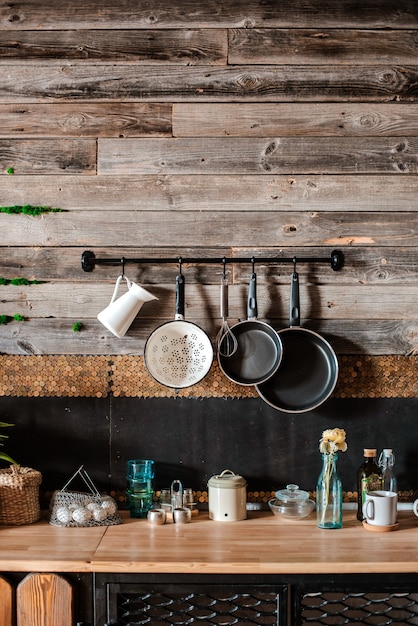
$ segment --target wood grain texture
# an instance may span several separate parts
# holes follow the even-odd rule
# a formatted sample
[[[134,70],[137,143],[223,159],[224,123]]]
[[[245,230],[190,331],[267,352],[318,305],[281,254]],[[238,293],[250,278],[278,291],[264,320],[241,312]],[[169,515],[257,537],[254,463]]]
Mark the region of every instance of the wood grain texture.
[[[119,346],[102,332],[95,318],[121,266],[102,266],[89,276],[80,269],[80,253],[88,248],[105,257],[141,256],[302,255],[342,248],[348,260],[339,274],[321,266],[301,269],[303,289],[310,289],[307,319],[329,328],[341,350],[356,353],[362,341],[366,353],[414,354],[416,349],[416,253],[418,172],[417,53],[418,11],[414,0],[373,0],[360,8],[347,0],[334,5],[330,0],[267,2],[232,0],[138,2],[126,0],[118,7],[105,0],[98,9],[94,0],[78,0],[73,4],[25,1],[0,7],[0,198],[2,206],[29,204],[61,208],[64,212],[34,217],[1,214],[0,271],[6,277],[26,276],[49,281],[37,288],[1,289],[1,315],[23,312],[29,321],[0,327],[0,349],[40,354],[48,350],[96,350],[134,351],[129,341]],[[188,267],[190,310],[214,332],[218,319],[218,289],[221,267]],[[171,319],[174,266],[130,267],[131,277],[160,293],[158,308],[144,309],[147,330],[155,320]],[[279,323],[286,323],[286,310],[272,310],[277,295],[287,304],[288,267],[259,267],[261,311]],[[243,263],[230,271],[232,318],[241,317],[248,269]],[[76,314],[86,325],[85,335],[76,337],[69,326]],[[139,321],[132,330],[140,350],[146,334]],[[62,338],[54,347],[54,332]]]
[[[378,64],[386,65],[387,63],[404,64],[414,63],[418,52],[415,30],[391,30],[382,37],[382,30],[372,30],[328,29],[299,29],[295,30],[270,28],[264,29],[252,28],[254,29],[230,29],[229,34],[229,50],[228,61],[232,64],[305,64],[314,63],[335,64]]]
[[[416,64],[402,65],[390,64],[386,66],[366,65],[361,66],[319,65],[308,65],[281,66],[269,65],[255,66],[243,65],[224,68],[213,66],[142,66],[140,73],[135,65],[124,65],[123,70],[114,64],[68,65],[63,63],[62,67],[38,62],[13,65],[0,74],[1,103],[26,102],[38,102],[45,98],[49,101],[111,102],[118,99],[127,102],[153,101],[160,102],[165,101],[226,102],[230,101],[251,102],[293,102],[354,101],[385,102],[396,99],[407,102],[416,97],[418,92],[418,68]]]
[[[254,213],[283,211],[298,212],[302,211],[353,212],[360,213],[370,211],[408,213],[417,209],[418,175],[408,173],[407,178],[390,174],[358,176],[354,174],[322,175],[234,175],[228,171],[220,175],[154,175],[116,175],[96,176],[60,175],[0,176],[0,195],[4,206],[29,204],[56,207],[69,211],[97,211],[113,213],[124,211],[165,211],[169,212],[194,211],[200,213],[205,211]],[[212,241],[206,241],[206,246],[218,245],[217,237]],[[158,239],[152,242],[158,248],[164,244]],[[134,240],[129,245],[137,248],[138,242]],[[16,245],[24,243],[16,239]]]
[[[76,173],[89,175],[96,172],[96,142],[92,140],[83,140],[67,139],[57,142],[52,140],[0,139],[0,170],[5,174],[10,167],[13,172],[20,175],[38,173],[51,174]]]
[[[416,247],[346,247],[341,250],[345,257],[344,268],[338,272],[330,271],[327,263],[320,264],[306,263],[304,259],[311,257],[331,258],[332,249],[313,246],[300,247],[294,246],[275,248],[206,248],[199,251],[200,264],[185,263],[183,267],[187,273],[187,284],[210,284],[219,285],[223,269],[222,263],[205,263],[205,258],[233,259],[239,257],[250,259],[254,256],[257,266],[257,284],[288,285],[292,264],[288,262],[295,256],[299,259],[298,268],[301,283],[337,284],[350,286],[354,283],[368,285],[414,284],[418,279],[418,251]],[[63,281],[112,282],[121,267],[122,251],[125,261],[125,272],[133,280],[145,285],[172,286],[177,264],[133,262],[137,259],[157,259],[161,258],[178,259],[179,247],[143,248],[130,247],[126,249],[93,248],[94,257],[107,263],[98,263],[92,273],[81,271],[81,256],[84,251],[77,247],[24,247],[12,246],[0,258],[0,277],[10,279],[22,276],[30,280]],[[231,263],[227,261],[228,284],[248,284],[250,263]],[[196,249],[189,247],[180,249],[183,257],[191,257],[197,253]],[[271,259],[271,263],[258,263],[257,259],[262,256]],[[108,259],[115,259],[111,264]]]
[[[403,285],[393,285],[389,291],[386,285],[352,285],[348,290],[346,285],[323,285],[317,284],[301,285],[301,319],[349,319],[388,320],[400,318],[411,321],[415,319],[418,299],[413,286]],[[16,312],[27,317],[43,318],[54,317],[78,320],[80,315],[86,320],[93,319],[110,301],[114,287],[113,283],[101,283],[96,280],[89,282],[57,282],[28,286],[0,286],[2,313],[13,316]],[[186,290],[186,319],[210,319],[214,327],[219,319],[219,285],[190,284]],[[259,315],[262,319],[288,318],[290,285],[273,286],[264,284],[257,291]],[[160,299],[147,303],[141,308],[140,319],[148,319],[157,322],[174,319],[175,309],[174,286],[175,275],[173,270],[173,284],[162,287],[148,286],[150,291]],[[246,319],[247,285],[229,286],[229,310],[231,319]],[[374,304],[385,299],[385,308]],[[402,312],[398,309],[402,301]],[[18,326],[26,322],[15,322]],[[125,291],[121,287],[120,294]]]
[[[268,511],[257,513],[249,512],[247,520],[235,523],[214,522],[203,512],[188,525],[168,524],[154,528],[144,520],[134,520],[125,515],[123,525],[94,529],[100,532],[101,540],[94,550],[91,562],[85,561],[82,571],[117,572],[193,573],[197,574],[226,573],[249,573],[253,574],[272,573],[295,574],[336,573],[362,573],[366,567],[369,573],[411,573],[417,571],[418,551],[415,540],[416,518],[411,510],[399,512],[400,531],[388,533],[368,533],[357,520],[353,510],[343,511],[343,528],[335,533],[326,533],[326,548],[324,552],[324,531],[317,528],[314,514],[296,522],[278,520]],[[29,553],[40,554],[40,548],[52,538],[51,527],[45,522],[40,522],[34,535],[29,528],[7,529],[8,543],[6,555],[0,551],[0,565],[3,570],[9,566],[9,571],[31,571],[34,562]],[[68,594],[69,588],[63,577],[50,574],[29,574],[17,593],[28,597],[33,589],[40,592],[41,601],[46,607],[51,599],[55,600]],[[59,556],[58,545],[54,544],[37,560],[41,571],[53,560],[58,572],[74,571],[72,563],[63,555]],[[66,626],[73,623],[66,621],[63,609],[53,611],[55,621],[18,621],[19,626]],[[72,544],[71,533],[64,531],[67,544]],[[35,619],[37,606],[28,607]],[[273,544],[279,549],[271,550]],[[353,551],[353,544],[359,548]]]
[[[415,246],[418,240],[417,230],[418,212],[411,212],[401,220],[396,212],[381,212],[347,213],[336,216],[331,212],[307,211],[302,213],[280,212],[241,213],[237,211],[213,213],[208,210],[199,214],[192,211],[169,212],[163,211],[119,211],[116,219],[110,219],[111,227],[100,211],[92,210],[82,215],[72,212],[51,214],[41,217],[2,215],[1,220],[4,229],[3,236],[3,246],[14,245],[18,240],[21,246],[43,246],[114,247],[115,243],[126,248],[132,245],[147,247],[151,241],[158,242],[160,247],[170,247],[175,242],[179,250],[192,247],[205,248],[216,233],[217,244],[220,248],[231,247],[258,247],[323,246],[331,248],[350,246]],[[245,229],[237,228],[237,224],[245,224]]]
[[[2,576],[0,576],[0,624],[3,626],[13,626],[14,621],[13,616],[14,603],[13,602],[13,589],[10,583]]]
[[[418,113],[414,108],[393,103],[389,104],[380,103],[370,104],[365,102],[356,104],[348,103],[271,104],[231,103],[218,104],[194,103],[173,103],[173,135],[177,137],[273,137],[277,136],[328,137],[359,136],[369,137],[384,136],[389,137],[418,136]]]
[[[162,139],[157,140],[143,139],[100,139],[98,143],[98,173],[102,175],[113,174],[125,175],[136,172],[147,174],[178,174],[183,173],[198,174],[222,174],[225,170],[234,175],[249,174],[326,174],[348,173],[365,174],[382,173],[405,174],[418,172],[418,139],[414,137],[382,138],[342,137],[337,143],[332,139],[320,137],[273,137],[268,139],[218,137],[214,138]]]
[[[171,136],[171,104],[148,103],[128,104],[123,103],[103,104],[47,104],[12,105],[0,105],[0,136],[9,138],[14,137],[35,137],[40,138],[53,137],[57,138],[80,137],[110,137]]]
[[[95,319],[83,319],[83,326],[80,332],[76,333],[72,330],[73,322],[80,319],[80,311],[73,319],[63,318],[34,318],[26,322],[13,322],[0,326],[0,340],[3,353],[13,355],[137,355],[142,356],[146,340],[161,320],[139,317],[135,320],[125,337],[121,339],[117,338],[108,331]],[[385,355],[418,356],[418,323],[414,320],[397,319],[383,320],[339,319],[303,320],[303,326],[321,334],[329,341],[338,355]],[[220,327],[220,318],[199,318],[199,323],[210,335],[213,342]],[[270,320],[278,330],[288,327],[288,318]],[[18,386],[16,395],[22,395],[22,387]],[[230,323],[238,322],[238,318],[230,318]]]
[[[178,30],[103,30],[27,31],[11,34],[0,30],[0,63],[23,62],[30,60],[47,60],[54,64],[71,61],[102,62],[144,63],[151,64],[156,63],[184,65],[225,65],[227,53],[227,30],[176,29]]]
[[[71,585],[63,577],[56,574],[30,574],[17,586],[17,626],[73,626],[73,591]]]
[[[261,3],[257,0],[230,0],[227,4],[222,0],[208,0],[196,3],[195,0],[183,0],[178,4],[168,0],[159,0],[158,5],[149,0],[138,3],[134,0],[126,0],[116,6],[112,0],[102,0],[99,12],[95,0],[76,0],[70,5],[63,0],[59,0],[52,5],[48,0],[27,0],[17,6],[13,5],[6,5],[0,14],[0,27],[5,30],[40,29],[52,30],[75,27],[79,29],[94,28],[118,29],[123,28],[159,28],[193,26],[216,28],[221,23],[228,27],[306,27],[307,23],[315,27],[340,27],[343,23],[346,27],[379,28],[403,28],[408,29],[418,27],[418,18],[414,0],[387,0],[383,3],[375,0],[361,5],[361,11],[349,0],[341,0],[337,5],[331,0],[317,0],[313,3],[308,4],[302,0],[284,0],[278,4],[274,2]]]
[[[317,528],[315,515],[295,522],[280,522],[269,512],[249,515],[249,519],[235,523],[215,522],[202,515],[190,524],[178,527],[174,524],[157,527],[158,541],[149,541],[149,525],[135,522],[109,528],[96,553],[92,567],[98,571],[130,572],[215,573],[249,573],[253,574],[270,573],[298,574],[307,573],[362,573],[366,567],[368,572],[416,572],[418,553],[414,540],[416,521],[412,511],[406,512],[400,516],[400,526],[403,532],[375,533],[367,532],[357,520],[354,511],[345,511],[343,517],[343,528],[332,534]]]

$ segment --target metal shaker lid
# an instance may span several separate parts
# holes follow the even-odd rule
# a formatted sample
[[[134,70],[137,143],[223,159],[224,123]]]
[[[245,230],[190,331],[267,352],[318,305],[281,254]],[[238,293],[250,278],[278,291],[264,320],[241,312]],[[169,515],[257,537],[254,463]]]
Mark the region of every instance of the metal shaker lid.
[[[236,489],[244,487],[247,485],[246,479],[228,469],[225,469],[221,474],[212,476],[208,482],[208,486],[212,487],[216,487],[226,489]]]

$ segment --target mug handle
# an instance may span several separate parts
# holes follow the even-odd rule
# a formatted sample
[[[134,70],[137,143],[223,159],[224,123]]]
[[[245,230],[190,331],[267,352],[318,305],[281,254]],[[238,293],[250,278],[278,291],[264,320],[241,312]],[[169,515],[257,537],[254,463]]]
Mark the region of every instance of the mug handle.
[[[373,520],[375,515],[374,507],[374,503],[373,500],[366,500],[364,504],[363,505],[363,513],[366,518],[366,520]],[[369,512],[369,507],[372,507],[372,512]]]
[[[114,301],[116,297],[121,282],[124,278],[126,280],[128,288],[129,290],[131,287],[131,282],[126,276],[122,275],[119,275],[117,279],[112,297],[110,301],[111,305]]]
[[[413,506],[413,511],[416,516],[418,516],[418,499],[414,501]]]

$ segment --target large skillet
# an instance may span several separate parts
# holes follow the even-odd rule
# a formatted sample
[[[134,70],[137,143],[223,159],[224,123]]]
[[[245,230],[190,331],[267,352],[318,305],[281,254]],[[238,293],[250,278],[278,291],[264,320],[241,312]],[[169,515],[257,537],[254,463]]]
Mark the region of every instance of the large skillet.
[[[299,290],[299,277],[295,270],[292,275],[290,305],[290,327],[279,331],[283,346],[283,359],[279,370],[268,380],[256,386],[257,392],[263,400],[275,409],[290,413],[302,413],[312,410],[322,404],[331,394],[335,387],[338,377],[338,363],[336,355],[330,344],[319,334],[311,330],[300,327]]]
[[[197,325],[185,320],[184,315],[185,281],[184,276],[181,272],[176,278],[176,300],[175,319],[160,326],[154,330],[147,340],[144,349],[144,361],[150,375],[160,384],[178,389],[188,387],[200,382],[210,370],[213,359],[213,349],[210,339],[204,330]]]
[[[282,343],[278,333],[267,323],[257,319],[258,312],[256,294],[256,273],[252,272],[249,285],[247,307],[247,319],[232,326],[230,330],[237,339],[237,347],[234,353],[229,356],[222,354],[219,348],[217,356],[220,367],[223,372],[231,381],[243,385],[254,385],[265,381],[269,378],[278,370],[282,357]]]

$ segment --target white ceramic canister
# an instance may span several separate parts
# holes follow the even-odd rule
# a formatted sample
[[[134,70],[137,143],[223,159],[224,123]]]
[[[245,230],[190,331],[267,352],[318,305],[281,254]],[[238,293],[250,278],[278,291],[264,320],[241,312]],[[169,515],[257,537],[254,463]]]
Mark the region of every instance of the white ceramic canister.
[[[221,474],[212,476],[208,482],[209,518],[218,521],[238,521],[246,519],[246,480],[241,476],[236,474],[230,470],[224,470]]]

